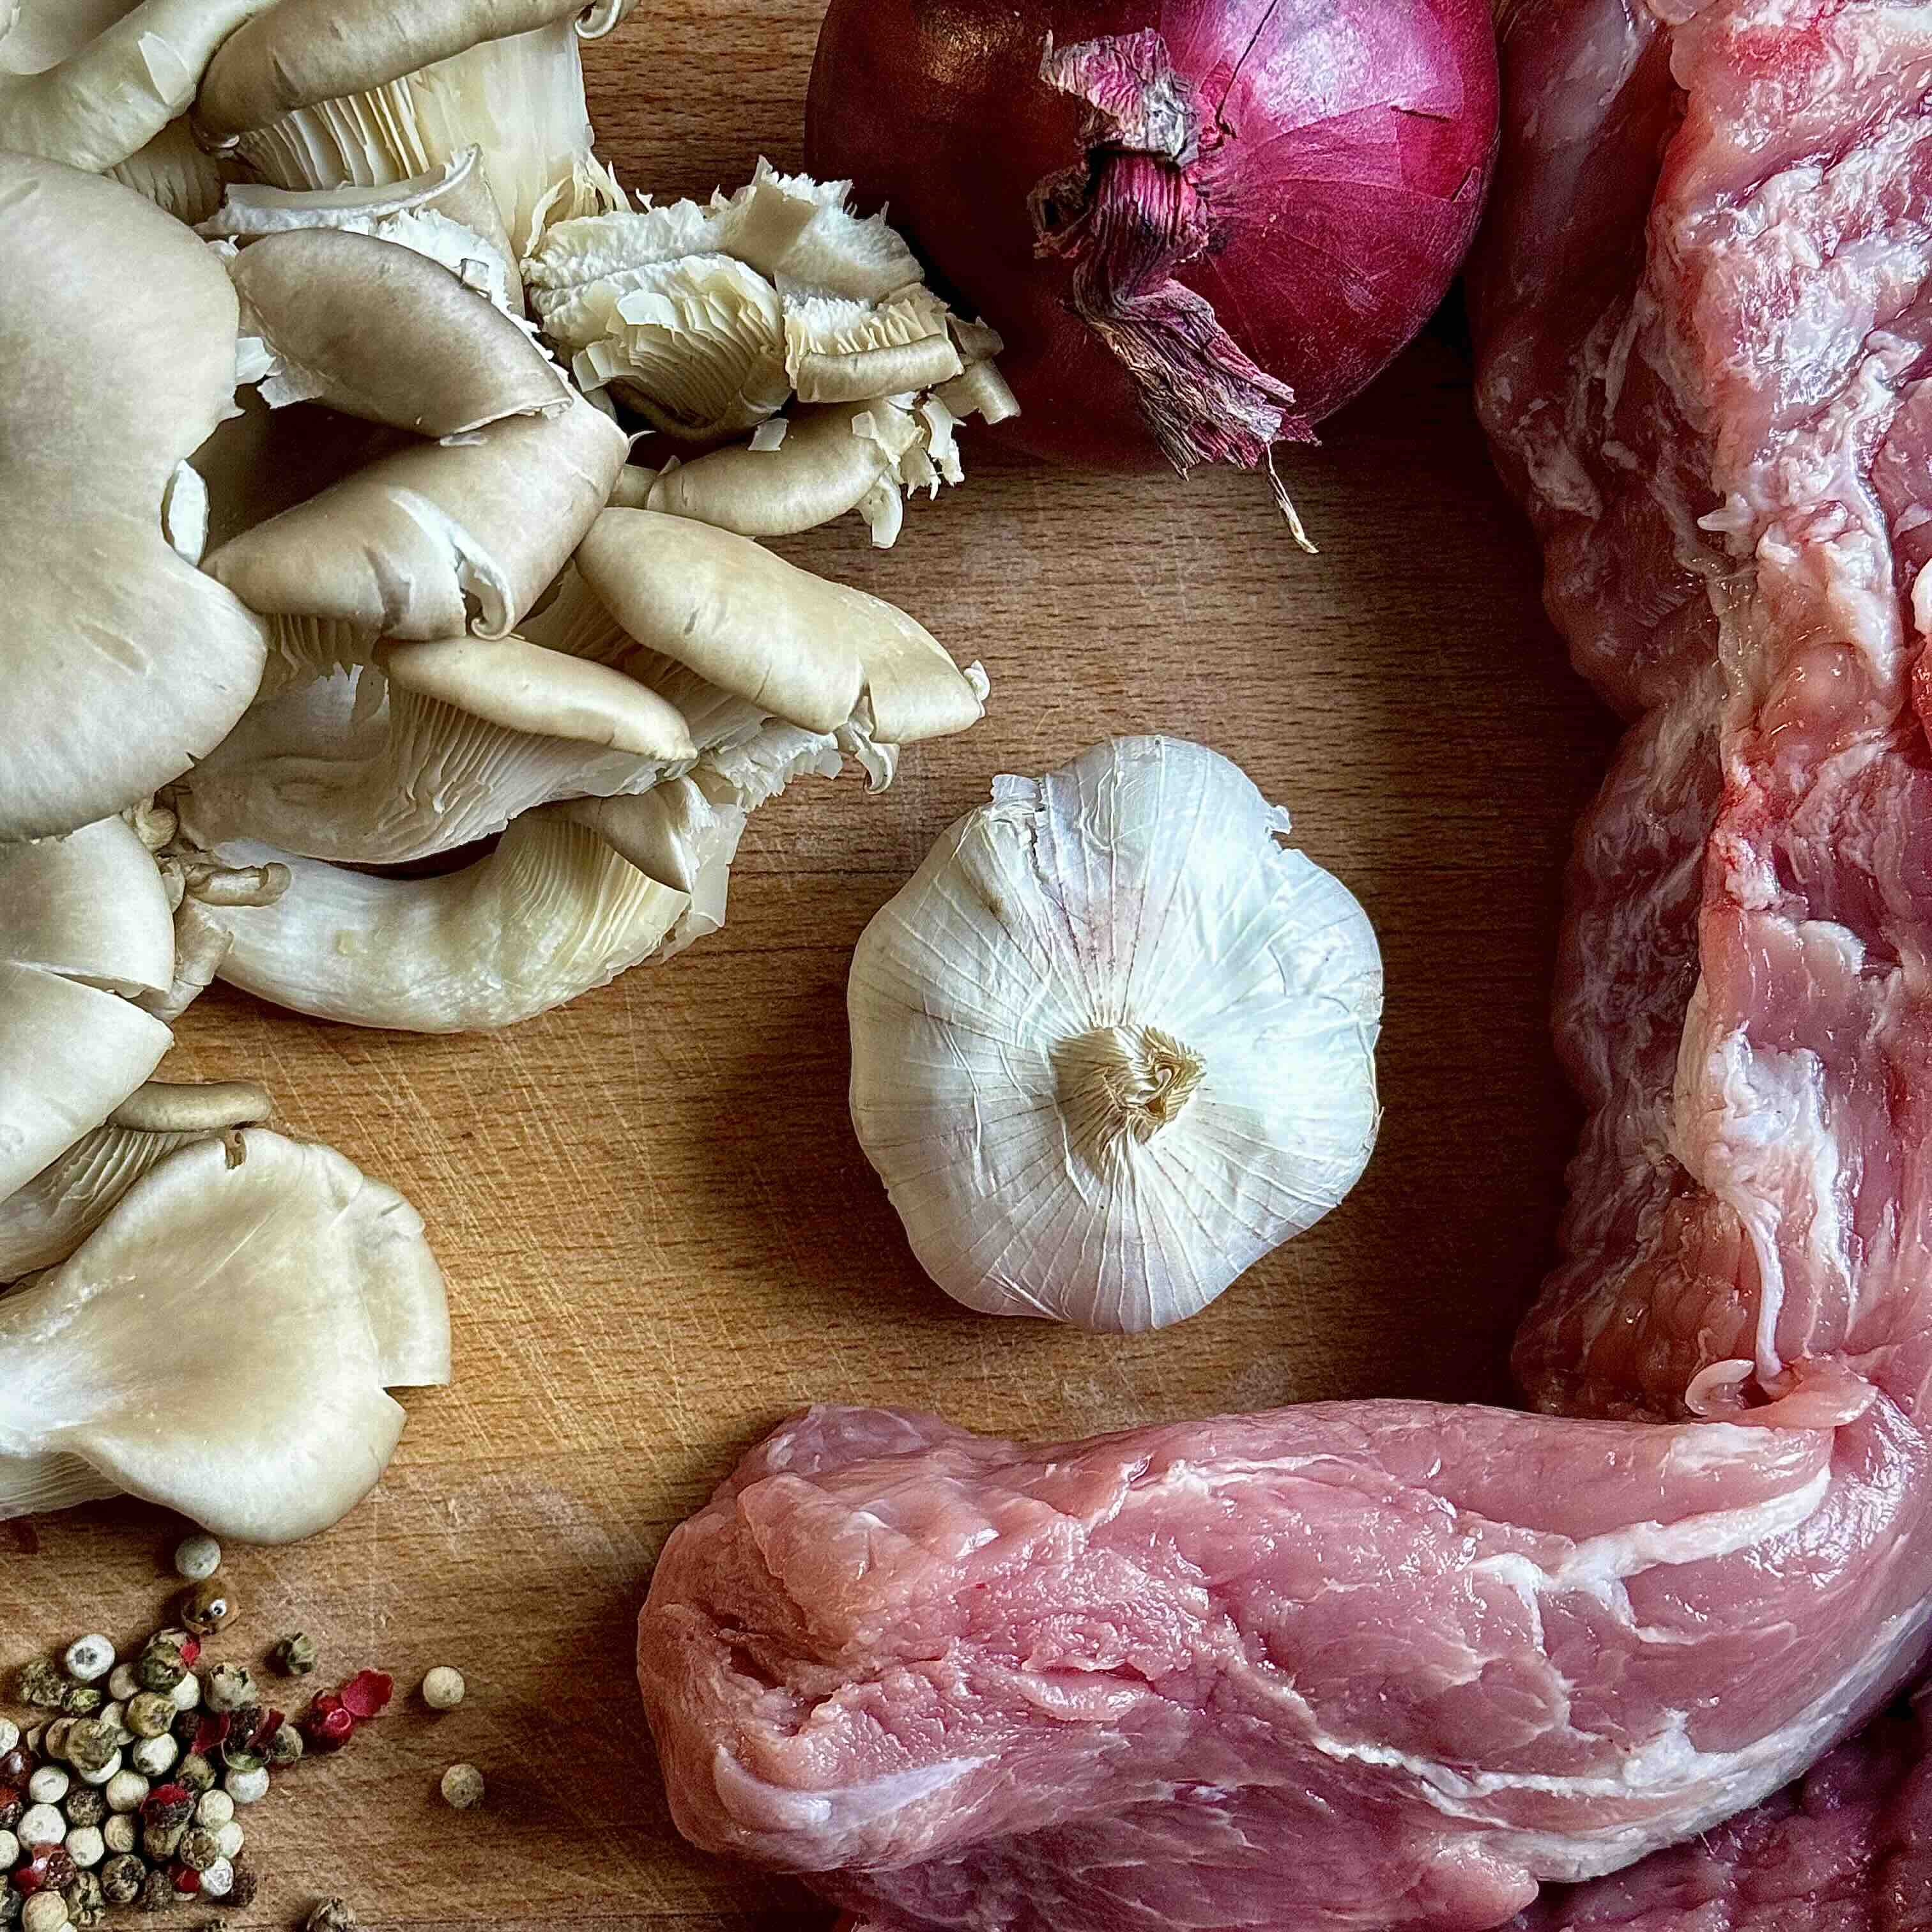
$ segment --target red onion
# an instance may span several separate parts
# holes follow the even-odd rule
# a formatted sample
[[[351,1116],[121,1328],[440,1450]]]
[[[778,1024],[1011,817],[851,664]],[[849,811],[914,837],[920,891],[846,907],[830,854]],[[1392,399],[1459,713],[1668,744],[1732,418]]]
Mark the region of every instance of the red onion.
[[[862,207],[883,202],[966,310],[982,313],[1009,345],[1000,365],[1023,406],[1014,439],[1042,456],[1108,468],[1220,460],[1253,466],[1278,440],[1313,441],[1313,424],[1358,393],[1416,333],[1444,294],[1476,227],[1496,148],[1498,86],[1488,0],[832,0],[818,44],[807,115],[806,165],[819,178],[853,177]]]

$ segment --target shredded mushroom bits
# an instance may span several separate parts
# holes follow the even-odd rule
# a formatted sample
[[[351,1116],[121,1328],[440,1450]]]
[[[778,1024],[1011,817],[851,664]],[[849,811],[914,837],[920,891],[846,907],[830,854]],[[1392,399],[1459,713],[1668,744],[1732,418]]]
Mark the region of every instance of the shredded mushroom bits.
[[[299,1010],[368,1026],[442,1032],[511,1024],[716,932],[748,816],[800,779],[856,764],[875,790],[892,782],[904,746],[972,725],[988,690],[910,615],[759,548],[856,509],[890,544],[908,491],[960,482],[959,422],[1012,413],[992,331],[948,313],[884,218],[854,215],[848,188],[772,171],[709,204],[637,208],[593,152],[578,48],[628,12],[631,0],[0,0],[0,187],[21,266],[0,288],[0,328],[12,348],[0,487],[1,682],[20,727],[0,770],[0,1519],[128,1490],[244,1540],[299,1538],[332,1523],[378,1480],[404,1425],[389,1389],[446,1382],[450,1352],[442,1281],[408,1204],[334,1152],[270,1132],[271,1097],[246,1081],[186,1086],[156,1078],[179,1016],[217,976]],[[686,446],[657,465],[633,464],[625,410]],[[386,872],[494,838],[484,856],[430,876]]]
[[[992,801],[957,822],[862,936],[850,970],[851,1112],[861,1143],[887,1185],[920,1262],[948,1294],[982,1312],[1036,1316],[1102,1330],[1157,1328],[1199,1311],[1256,1260],[1336,1206],[1366,1166],[1378,1125],[1374,1060],[1383,992],[1379,951],[1366,915],[1340,881],[1280,842],[1290,822],[1232,762],[1196,744],[1150,737],[1103,745],[1043,779],[998,778]]]

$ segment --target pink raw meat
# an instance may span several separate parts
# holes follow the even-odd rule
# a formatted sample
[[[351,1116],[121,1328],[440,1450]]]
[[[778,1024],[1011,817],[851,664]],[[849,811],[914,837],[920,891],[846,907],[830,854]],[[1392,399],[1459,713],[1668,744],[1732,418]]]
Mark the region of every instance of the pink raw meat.
[[[1560,1264],[1518,1340],[1516,1369],[1538,1414],[1394,1402],[1318,1406],[1029,1450],[889,1411],[817,1411],[783,1426],[667,1544],[639,1626],[639,1674],[679,1826],[698,1843],[799,1873],[877,1932],[1234,1932],[1239,1928],[1639,1925],[1652,1932],[1926,1924],[1916,1726],[1901,1718],[1696,1850],[1659,1852],[1764,1800],[1877,1710],[1925,1658],[1932,1575],[1928,1277],[1932,772],[1914,689],[1932,605],[1932,415],[1919,366],[1932,367],[1932,8],[1844,0],[1528,0],[1510,20],[1500,190],[1472,283],[1484,423],[1544,541],[1548,602],[1583,672],[1637,721],[1578,838],[1556,1015],[1559,1046],[1592,1113],[1573,1170]]]

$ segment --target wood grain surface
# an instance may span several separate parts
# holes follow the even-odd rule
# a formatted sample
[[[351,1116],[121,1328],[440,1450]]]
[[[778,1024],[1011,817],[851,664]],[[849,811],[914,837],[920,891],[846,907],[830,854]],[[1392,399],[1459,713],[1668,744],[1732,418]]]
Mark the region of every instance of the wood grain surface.
[[[1288,476],[1322,556],[1300,556],[1253,478],[1091,479],[1035,468],[974,426],[965,488],[912,511],[897,549],[874,554],[858,521],[785,547],[796,559],[899,601],[994,681],[991,711],[974,734],[910,752],[893,792],[810,782],[754,819],[734,878],[728,929],[679,958],[502,1036],[430,1040],[322,1027],[218,988],[188,1016],[167,1076],[263,1080],[292,1131],[328,1140],[419,1206],[448,1275],[456,1334],[454,1386],[409,1398],[410,1426],[382,1488],[332,1534],[290,1550],[231,1552],[227,1572],[244,1610],[221,1648],[247,1660],[296,1624],[322,1645],[325,1672],[380,1663],[412,1686],[433,1664],[460,1666],[472,1694],[447,1718],[401,1708],[341,1757],[289,1774],[246,1822],[266,1888],[241,1925],[292,1925],[316,1894],[340,1892],[376,1927],[817,1928],[830,1920],[801,1889],[686,1849],[670,1827],[630,1676],[633,1621],[660,1543],[756,1436],[813,1399],[929,1406],[972,1427],[1050,1438],[1225,1408],[1355,1395],[1504,1398],[1507,1337],[1550,1256],[1560,1178],[1576,1124],[1548,1048],[1545,1014],[1568,834],[1610,738],[1539,614],[1531,543],[1489,472],[1458,358],[1426,339]],[[1379,930],[1388,976],[1381,1145],[1346,1204],[1178,1330],[1118,1340],[967,1316],[924,1281],[848,1126],[844,982],[851,945],[947,821],[982,800],[995,772],[1039,772],[1112,732],[1192,735],[1232,755],[1294,814],[1298,842],[1358,892]],[[631,23],[589,53],[593,119],[626,183],[666,196],[741,182],[759,153],[794,166],[818,0],[644,0]],[[0,1664],[94,1628],[132,1638],[163,1619],[176,1521],[110,1504],[0,1531]],[[461,1758],[486,1771],[488,1805],[458,1815],[436,1796],[442,1768]]]

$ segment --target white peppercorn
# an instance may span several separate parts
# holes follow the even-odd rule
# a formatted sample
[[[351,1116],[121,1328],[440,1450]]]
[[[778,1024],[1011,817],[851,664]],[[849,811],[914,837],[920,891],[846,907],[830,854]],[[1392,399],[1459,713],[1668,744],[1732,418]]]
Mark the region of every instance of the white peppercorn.
[[[212,1790],[201,1795],[196,1806],[195,1817],[197,1823],[212,1829],[231,1821],[234,1816],[235,1808],[232,1798],[224,1791]]]
[[[69,1676],[80,1683],[91,1684],[110,1673],[117,1661],[115,1646],[106,1636],[96,1634],[80,1637],[70,1645],[63,1655],[63,1664]]]
[[[214,1835],[221,1856],[232,1862],[243,1848],[245,1840],[243,1828],[238,1822],[232,1820],[215,1828]]]
[[[69,1922],[69,1910],[65,1900],[58,1891],[41,1891],[28,1898],[22,1910],[21,1921],[22,1932],[60,1932]]]
[[[86,1870],[99,1864],[106,1853],[102,1831],[92,1826],[77,1827],[68,1832],[64,1842],[64,1848],[76,1867]]]
[[[450,1806],[458,1810],[472,1808],[482,1803],[485,1793],[484,1778],[478,1767],[466,1762],[452,1766],[444,1773],[440,1786],[442,1796]]]
[[[14,1829],[22,1845],[30,1850],[40,1846],[61,1844],[65,1838],[68,1826],[60,1814],[52,1804],[41,1804],[32,1806],[24,1812]]]
[[[196,1583],[213,1576],[221,1564],[222,1552],[219,1544],[213,1537],[201,1532],[184,1539],[174,1552],[173,1564],[177,1575],[186,1581]]]
[[[255,1803],[267,1794],[270,1783],[270,1775],[266,1767],[238,1772],[231,1770],[223,1780],[225,1790],[237,1806]]]
[[[83,1783],[88,1786],[103,1787],[122,1768],[122,1754],[117,1749],[98,1766],[81,1774]]]
[[[231,1860],[226,1857],[218,1858],[201,1874],[201,1895],[215,1899],[225,1898],[232,1892],[235,1882],[235,1870]]]
[[[108,1781],[104,1791],[110,1810],[118,1815],[136,1812],[152,1790],[149,1779],[134,1770],[123,1770],[115,1774]]]
[[[20,1862],[21,1848],[18,1838],[11,1830],[0,1828],[0,1871],[10,1870]]]
[[[34,1772],[28,1780],[28,1794],[30,1800],[39,1804],[56,1804],[66,1797],[72,1781],[66,1772],[55,1766],[44,1766]]]
[[[128,1756],[134,1768],[151,1780],[164,1776],[175,1766],[181,1749],[172,1736],[164,1733],[158,1736],[142,1738],[134,1745]]]
[[[457,1708],[463,1701],[467,1688],[463,1674],[452,1667],[446,1666],[431,1669],[424,1677],[420,1690],[424,1702],[432,1711],[445,1712]]]
[[[20,1734],[18,1726],[9,1720],[0,1718],[0,1756],[4,1756],[14,1750],[20,1742]]]
[[[106,1852],[112,1856],[124,1856],[135,1852],[139,1844],[140,1830],[137,1819],[130,1814],[116,1814],[110,1817],[102,1830]]]
[[[124,1702],[139,1693],[142,1687],[132,1662],[123,1662],[116,1664],[110,1673],[107,1682],[108,1695],[116,1701]]]
[[[177,1712],[184,1712],[198,1708],[202,1702],[202,1687],[200,1678],[190,1673],[181,1678],[169,1694]]]

